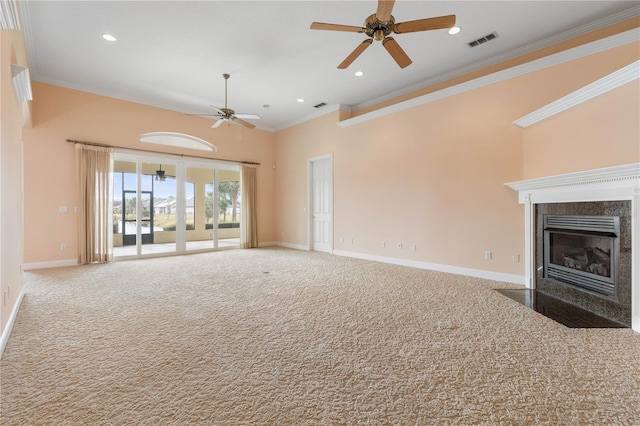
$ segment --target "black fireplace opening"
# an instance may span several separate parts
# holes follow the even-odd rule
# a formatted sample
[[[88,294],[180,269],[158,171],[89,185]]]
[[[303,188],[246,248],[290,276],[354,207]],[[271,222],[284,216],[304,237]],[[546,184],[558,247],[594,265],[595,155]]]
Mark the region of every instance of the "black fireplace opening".
[[[551,215],[547,214],[543,216],[544,242],[544,278],[614,301],[619,301],[619,296],[617,282],[620,227],[619,217],[612,216]]]

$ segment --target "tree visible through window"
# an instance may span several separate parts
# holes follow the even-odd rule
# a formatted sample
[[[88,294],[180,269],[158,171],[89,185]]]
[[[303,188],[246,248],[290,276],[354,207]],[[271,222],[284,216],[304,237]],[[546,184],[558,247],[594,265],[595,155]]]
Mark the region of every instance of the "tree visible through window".
[[[240,207],[240,181],[225,181],[218,184],[218,209],[219,215],[218,224],[229,223],[239,223]],[[206,207],[205,214],[206,224],[210,226],[213,224],[213,198],[214,194],[213,187],[213,183],[205,184]]]

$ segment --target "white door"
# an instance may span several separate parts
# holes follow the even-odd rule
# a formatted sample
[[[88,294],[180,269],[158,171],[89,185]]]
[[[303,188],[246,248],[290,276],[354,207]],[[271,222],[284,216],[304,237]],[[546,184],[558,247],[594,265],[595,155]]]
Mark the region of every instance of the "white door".
[[[311,186],[312,236],[312,242],[311,249],[315,251],[331,252],[332,234],[332,157],[324,157],[310,160],[311,176]]]

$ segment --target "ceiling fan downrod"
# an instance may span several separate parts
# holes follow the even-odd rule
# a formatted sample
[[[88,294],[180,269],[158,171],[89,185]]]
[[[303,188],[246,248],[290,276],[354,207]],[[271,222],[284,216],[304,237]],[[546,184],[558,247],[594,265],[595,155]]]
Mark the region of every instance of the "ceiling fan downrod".
[[[227,82],[230,76],[229,74],[225,73],[224,72],[223,77],[225,80],[225,105],[224,107],[226,111],[228,109],[227,104]]]

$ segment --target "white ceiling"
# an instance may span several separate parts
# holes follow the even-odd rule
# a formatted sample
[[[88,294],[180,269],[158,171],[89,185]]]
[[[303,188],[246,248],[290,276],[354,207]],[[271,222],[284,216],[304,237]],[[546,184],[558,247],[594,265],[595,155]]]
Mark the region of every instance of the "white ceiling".
[[[414,62],[404,70],[399,68],[380,43],[375,42],[347,70],[337,70],[337,65],[367,36],[355,33],[309,30],[312,21],[361,26],[365,18],[376,11],[377,1],[21,1],[32,79],[39,81],[186,113],[214,113],[209,105],[224,106],[224,73],[231,74],[228,84],[229,107],[240,113],[258,113],[262,120],[250,120],[261,129],[277,130],[321,112],[313,106],[324,101],[329,107],[339,104],[357,109],[468,71],[492,63],[638,15],[640,7],[637,1],[397,1],[392,13],[397,22],[454,14],[462,31],[454,36],[442,30],[393,35]],[[467,47],[467,43],[493,32],[499,35],[497,39],[474,48]],[[107,42],[101,37],[104,32],[117,36],[117,42]],[[364,70],[364,77],[353,76],[356,70]]]

